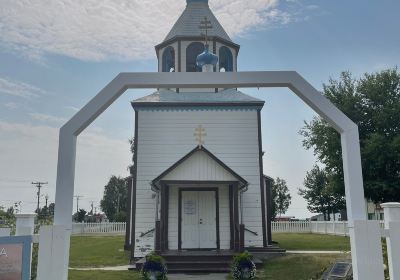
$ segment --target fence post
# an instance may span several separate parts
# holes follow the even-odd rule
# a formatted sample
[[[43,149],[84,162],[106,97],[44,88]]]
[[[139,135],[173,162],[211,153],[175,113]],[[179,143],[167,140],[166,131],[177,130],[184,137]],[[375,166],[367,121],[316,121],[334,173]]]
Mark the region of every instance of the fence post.
[[[400,260],[400,207],[400,203],[384,203],[380,205],[384,210],[384,215],[385,229],[389,230],[389,235],[386,239],[387,243],[387,248],[389,268],[390,278],[392,280],[400,280],[400,268],[399,264]]]
[[[37,214],[32,213],[28,213],[26,214],[15,214],[16,220],[16,236],[28,235],[32,235],[34,232],[34,226],[35,228],[34,222],[36,215]]]

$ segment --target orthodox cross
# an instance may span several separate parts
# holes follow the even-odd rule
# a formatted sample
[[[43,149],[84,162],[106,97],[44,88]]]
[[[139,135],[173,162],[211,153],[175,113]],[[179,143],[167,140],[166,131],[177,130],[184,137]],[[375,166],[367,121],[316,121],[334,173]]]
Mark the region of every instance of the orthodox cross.
[[[204,20],[200,22],[200,26],[199,27],[200,29],[205,31],[205,35],[204,33],[200,34],[205,36],[205,44],[208,45],[208,30],[213,28],[212,24],[211,26],[211,21],[206,17],[204,17]]]
[[[200,148],[204,145],[204,137],[208,135],[205,133],[205,129],[201,126],[203,125],[199,125],[195,130],[194,136],[196,137],[196,141],[198,142],[199,149]]]

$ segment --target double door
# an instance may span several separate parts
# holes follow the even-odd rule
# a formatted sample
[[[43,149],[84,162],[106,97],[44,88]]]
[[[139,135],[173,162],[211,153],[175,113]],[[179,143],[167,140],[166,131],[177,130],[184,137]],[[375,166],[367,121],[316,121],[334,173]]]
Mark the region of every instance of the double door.
[[[217,248],[217,216],[216,201],[217,191],[185,191],[182,191],[181,215],[182,219],[181,229],[182,243],[181,249],[213,249]]]

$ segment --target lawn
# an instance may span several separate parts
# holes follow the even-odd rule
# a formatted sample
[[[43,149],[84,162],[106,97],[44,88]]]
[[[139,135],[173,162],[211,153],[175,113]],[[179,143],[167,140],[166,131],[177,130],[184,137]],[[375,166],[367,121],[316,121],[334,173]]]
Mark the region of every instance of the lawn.
[[[263,269],[259,273],[259,280],[303,280],[318,279],[325,270],[338,259],[345,259],[349,257],[349,255],[329,255],[321,254],[317,255],[289,254],[290,255],[270,260],[265,263]]]
[[[273,233],[272,236],[273,240],[277,242],[280,247],[289,250],[309,250],[322,251],[326,250],[341,251],[350,251],[350,241],[348,237],[338,236],[325,235],[302,233]]]
[[[74,236],[71,238],[70,255],[70,267],[76,268],[81,267],[97,267],[112,266],[127,265],[129,262],[129,252],[125,252],[123,249],[124,243],[124,236]]]
[[[71,238],[70,261],[70,267],[78,268],[81,267],[97,267],[127,265],[129,261],[129,253],[123,251],[124,240],[124,236],[74,236]],[[259,270],[259,279],[262,280],[272,279],[277,280],[303,280],[308,280],[325,269],[336,259],[341,259],[349,257],[344,255],[332,255],[320,254],[316,255],[302,254],[290,254],[283,257],[271,260],[265,263],[264,268]],[[350,250],[349,238],[345,237],[312,234],[284,233],[273,233],[273,240],[278,242],[280,247],[290,250],[325,250],[346,251]],[[82,271],[70,270],[69,275],[69,280],[117,280],[123,280],[127,279],[134,280],[140,279],[138,274],[134,272],[124,271]]]
[[[137,280],[141,279],[138,273],[131,271],[98,271],[100,270],[94,271],[85,271],[69,270],[69,275],[68,279],[71,280]]]

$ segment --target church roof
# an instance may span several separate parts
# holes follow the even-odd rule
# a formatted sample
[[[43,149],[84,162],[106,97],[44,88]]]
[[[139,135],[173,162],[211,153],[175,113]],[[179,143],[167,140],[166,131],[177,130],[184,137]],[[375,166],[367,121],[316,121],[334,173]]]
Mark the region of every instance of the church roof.
[[[208,30],[208,35],[211,37],[219,37],[225,40],[233,42],[208,6],[208,1],[188,1],[186,8],[173,27],[166,37],[164,41],[167,41],[176,37],[180,37],[182,36],[186,37],[201,36],[204,31],[200,29],[200,22],[206,17],[211,23],[212,29]]]
[[[166,89],[161,89],[150,95],[132,101],[132,106],[135,107],[144,106],[187,105],[229,105],[263,106],[264,101],[245,94],[235,89],[228,89],[217,92],[178,92]]]

